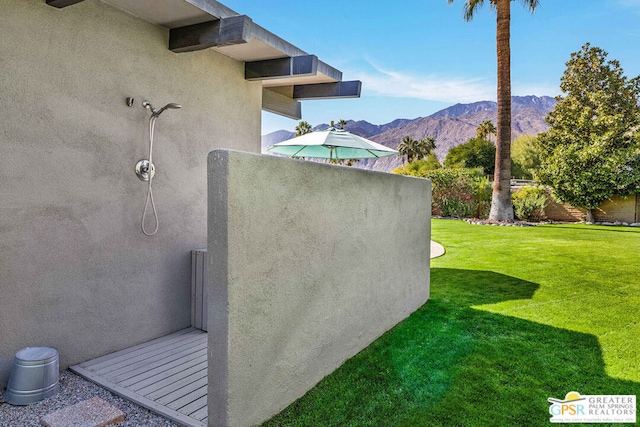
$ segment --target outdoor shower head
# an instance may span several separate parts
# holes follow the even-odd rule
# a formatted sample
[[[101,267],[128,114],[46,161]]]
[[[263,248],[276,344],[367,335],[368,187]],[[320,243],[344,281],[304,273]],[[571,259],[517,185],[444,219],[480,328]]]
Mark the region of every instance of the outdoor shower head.
[[[158,116],[164,111],[167,109],[179,109],[183,107],[179,104],[175,103],[169,103],[163,107],[155,113],[153,113],[157,116]]]
[[[147,101],[143,101],[142,105],[143,107],[148,109],[151,111],[153,116],[158,117],[161,113],[167,109],[178,109],[182,107],[180,104],[174,103],[170,103],[158,110],[154,107]]]

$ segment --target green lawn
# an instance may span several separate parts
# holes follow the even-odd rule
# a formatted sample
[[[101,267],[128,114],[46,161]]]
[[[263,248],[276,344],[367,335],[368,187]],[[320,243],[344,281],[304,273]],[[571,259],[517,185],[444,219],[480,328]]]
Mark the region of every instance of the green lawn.
[[[471,225],[461,221],[433,220],[432,238],[445,246],[448,254],[431,262],[431,297],[423,307],[356,356],[265,425],[272,426],[550,426],[547,397],[563,398],[569,390],[587,394],[640,394],[640,229],[579,225],[548,225],[533,227],[506,227]]]

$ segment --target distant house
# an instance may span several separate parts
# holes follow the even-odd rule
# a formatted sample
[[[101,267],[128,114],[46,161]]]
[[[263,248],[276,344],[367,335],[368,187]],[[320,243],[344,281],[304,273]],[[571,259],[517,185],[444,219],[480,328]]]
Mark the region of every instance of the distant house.
[[[191,250],[207,246],[207,152],[222,147],[260,153],[261,111],[301,119],[301,100],[360,96],[360,81],[343,81],[341,72],[254,23],[250,17],[235,12],[214,0],[4,0],[0,6],[0,213],[0,388],[6,385],[14,354],[22,347],[46,345],[59,348],[61,368],[175,331],[190,325]],[[182,109],[163,113],[156,123],[153,161],[156,166],[153,191],[159,218],[159,233],[148,238],[139,230],[147,186],[134,174],[134,164],[148,155],[149,111],[141,106],[146,99],[157,107],[170,103],[181,103]]]

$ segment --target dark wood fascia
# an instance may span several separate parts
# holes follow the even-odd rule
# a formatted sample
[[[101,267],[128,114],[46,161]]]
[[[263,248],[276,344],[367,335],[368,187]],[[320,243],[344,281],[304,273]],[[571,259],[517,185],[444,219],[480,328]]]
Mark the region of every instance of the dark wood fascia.
[[[245,63],[245,79],[250,81],[261,80],[267,80],[294,77],[309,76],[313,76],[317,74],[318,64],[318,58],[314,55],[299,56],[258,61],[250,62]]]
[[[252,20],[245,15],[240,15],[177,28],[170,29],[169,46],[170,51],[178,53],[195,51],[206,49],[212,47],[216,47],[245,43],[249,41],[251,32]]]
[[[301,103],[286,96],[275,92],[266,88],[263,88],[262,107],[263,110],[299,121],[302,117],[301,109],[302,111]]]
[[[362,82],[360,81],[340,81],[342,82],[313,84],[303,85],[295,85],[293,89],[293,100],[299,100],[328,99],[345,98],[360,98]]]
[[[62,8],[73,5],[77,3],[84,1],[82,0],[46,0],[46,4],[57,8]]]
[[[239,14],[215,0],[186,0],[187,2],[200,9],[217,18],[223,19],[234,16],[238,16]]]

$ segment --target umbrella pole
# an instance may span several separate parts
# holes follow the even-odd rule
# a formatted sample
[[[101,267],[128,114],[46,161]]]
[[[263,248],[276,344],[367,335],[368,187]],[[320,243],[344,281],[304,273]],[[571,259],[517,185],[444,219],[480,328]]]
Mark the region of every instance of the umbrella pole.
[[[294,154],[289,157],[296,157],[298,153],[299,153],[305,148],[304,146]]]

